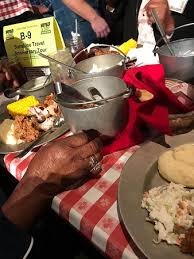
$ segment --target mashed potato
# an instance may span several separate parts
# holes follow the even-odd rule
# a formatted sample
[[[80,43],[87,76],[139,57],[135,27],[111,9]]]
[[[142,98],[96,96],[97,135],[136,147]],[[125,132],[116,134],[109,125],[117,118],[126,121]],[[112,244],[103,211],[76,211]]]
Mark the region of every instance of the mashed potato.
[[[160,156],[158,160],[158,167],[160,175],[170,182],[181,184],[188,187],[194,187],[194,145],[192,144],[185,144],[172,149],[171,149],[167,151]]]
[[[0,125],[0,141],[4,143],[5,144],[7,144],[14,145],[22,143],[23,141],[19,139],[16,139],[16,138],[14,134],[14,120],[9,119],[5,119]]]

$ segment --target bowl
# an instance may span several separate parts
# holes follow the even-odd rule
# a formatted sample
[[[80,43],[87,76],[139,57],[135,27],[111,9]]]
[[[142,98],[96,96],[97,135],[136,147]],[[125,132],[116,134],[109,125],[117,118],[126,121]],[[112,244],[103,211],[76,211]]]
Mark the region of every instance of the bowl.
[[[86,106],[78,107],[67,107],[62,94],[56,97],[61,109],[64,117],[69,125],[70,128],[73,133],[79,132],[79,131],[92,129],[96,130],[103,135],[110,137],[114,137],[126,126],[128,119],[128,100],[122,96],[93,106],[85,107]],[[89,78],[78,81],[71,86],[77,89],[84,97],[91,99],[89,92],[89,88],[96,88],[101,94],[104,98],[108,98],[112,96],[116,95],[128,90],[127,86],[122,79],[116,77],[108,76],[103,76],[99,77]]]
[[[36,96],[38,99],[43,100],[44,100],[44,98],[52,93],[56,92],[55,91],[51,78],[47,76],[43,76],[36,78],[29,81],[24,84],[19,88],[17,90],[10,88],[5,89],[4,93],[6,97],[11,98],[12,98],[18,95],[25,96]]]
[[[71,72],[71,76],[75,81],[79,80],[93,77],[106,76],[113,76],[117,77],[122,78],[123,75],[125,71],[125,59],[122,55],[118,54],[106,54],[104,55],[97,56],[91,57],[89,58],[79,62],[74,67],[82,71],[87,72],[85,73],[79,73],[72,70]]]

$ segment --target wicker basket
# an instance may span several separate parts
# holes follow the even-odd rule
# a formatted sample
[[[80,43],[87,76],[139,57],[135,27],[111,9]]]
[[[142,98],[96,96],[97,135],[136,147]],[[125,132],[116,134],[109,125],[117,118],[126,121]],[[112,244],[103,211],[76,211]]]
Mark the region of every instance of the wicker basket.
[[[173,134],[180,134],[185,133],[193,129],[194,127],[194,111],[183,114],[173,114],[169,115],[169,119],[170,127],[172,131]],[[174,93],[176,92],[176,88],[178,89],[184,86],[186,83],[179,80],[173,79],[166,79],[166,86]]]

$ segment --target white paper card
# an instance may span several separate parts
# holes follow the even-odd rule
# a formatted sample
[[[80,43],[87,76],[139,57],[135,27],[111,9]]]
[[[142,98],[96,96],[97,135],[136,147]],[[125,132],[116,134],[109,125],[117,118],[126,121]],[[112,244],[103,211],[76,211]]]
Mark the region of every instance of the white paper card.
[[[170,6],[170,10],[181,14],[183,13],[187,4],[189,0],[168,0],[169,6]]]

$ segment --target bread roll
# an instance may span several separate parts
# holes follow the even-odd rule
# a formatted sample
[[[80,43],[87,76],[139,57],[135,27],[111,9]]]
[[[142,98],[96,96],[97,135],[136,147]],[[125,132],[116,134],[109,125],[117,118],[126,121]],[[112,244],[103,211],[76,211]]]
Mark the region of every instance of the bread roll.
[[[160,156],[158,160],[158,169],[161,176],[170,182],[181,184],[188,187],[193,187],[194,189],[194,144],[185,144],[172,149],[167,151]]]

